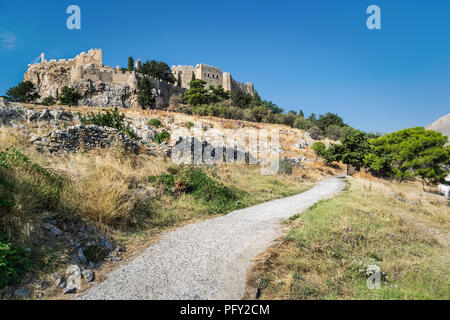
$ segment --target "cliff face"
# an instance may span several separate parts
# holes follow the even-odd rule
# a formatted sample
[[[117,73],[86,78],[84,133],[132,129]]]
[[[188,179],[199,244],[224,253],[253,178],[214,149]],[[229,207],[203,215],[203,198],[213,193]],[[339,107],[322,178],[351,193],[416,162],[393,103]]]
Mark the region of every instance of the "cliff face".
[[[73,59],[65,60],[42,61],[41,63],[31,65],[24,76],[24,81],[30,81],[34,83],[42,99],[49,96],[57,98],[61,91],[62,87],[67,86],[76,88],[83,98],[78,101],[80,105],[99,107],[115,107],[124,108],[139,107],[137,100],[137,91],[138,85],[143,76],[139,73],[126,71],[122,72],[118,68],[114,69],[102,64],[102,54],[101,50],[91,50],[87,53],[82,53]],[[169,105],[170,97],[175,94],[182,94],[184,89],[158,79],[146,76],[150,81],[153,87],[153,92],[156,98],[156,107],[164,107]]]

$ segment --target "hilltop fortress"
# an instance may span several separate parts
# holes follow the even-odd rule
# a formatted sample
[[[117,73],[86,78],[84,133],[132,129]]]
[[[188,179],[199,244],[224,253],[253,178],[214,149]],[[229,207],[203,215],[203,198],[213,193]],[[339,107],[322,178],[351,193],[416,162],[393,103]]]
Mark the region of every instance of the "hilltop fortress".
[[[172,72],[180,85],[184,88],[189,88],[189,84],[194,74],[196,80],[198,79],[206,81],[206,87],[212,86],[216,87],[222,85],[225,91],[235,92],[236,91],[242,91],[254,95],[254,87],[252,83],[242,83],[234,80],[229,72],[223,72],[219,68],[203,64],[198,64],[195,66],[172,66]]]
[[[122,71],[119,66],[112,68],[103,64],[103,53],[101,49],[92,49],[87,52],[82,52],[73,59],[47,60],[42,53],[39,63],[30,64],[24,76],[24,81],[31,81],[35,86],[42,99],[46,97],[51,96],[57,99],[63,86],[69,86],[77,89],[82,96],[79,105],[105,107],[120,107],[124,108],[139,107],[137,100],[137,93],[138,85],[144,76],[139,71],[141,67],[141,61],[137,60],[135,64],[135,71]],[[220,85],[231,92],[239,90],[252,94],[254,93],[253,84],[249,83],[244,84],[234,80],[228,72],[224,73],[217,68],[200,64],[195,67],[191,66],[172,66],[172,72],[177,80],[175,85],[162,80],[145,75],[151,82],[156,100],[156,108],[168,107],[170,101],[170,97],[174,95],[182,95],[188,87],[194,72],[196,79],[201,79],[207,81],[207,86],[211,85],[216,86]]]

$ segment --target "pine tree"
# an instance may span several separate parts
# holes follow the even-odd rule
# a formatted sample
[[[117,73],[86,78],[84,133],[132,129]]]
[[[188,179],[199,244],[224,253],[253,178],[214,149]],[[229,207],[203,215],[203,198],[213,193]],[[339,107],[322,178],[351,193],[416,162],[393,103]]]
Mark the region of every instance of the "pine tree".
[[[155,98],[153,94],[153,88],[149,80],[144,76],[138,86],[138,102],[142,109],[147,109],[153,107],[155,103]]]
[[[128,71],[130,71],[130,72],[134,70],[134,59],[130,56],[128,59]]]
[[[192,72],[192,77],[191,81],[195,81],[196,79],[194,72]]]

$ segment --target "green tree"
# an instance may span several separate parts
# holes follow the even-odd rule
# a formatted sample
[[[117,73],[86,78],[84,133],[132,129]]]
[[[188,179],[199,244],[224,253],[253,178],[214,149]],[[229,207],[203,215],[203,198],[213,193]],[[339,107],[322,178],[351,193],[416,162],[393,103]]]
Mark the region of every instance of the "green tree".
[[[229,91],[225,91],[223,87],[220,85],[216,87],[212,86],[209,87],[208,96],[208,102],[211,103],[215,103],[230,99],[230,93]]]
[[[315,142],[311,147],[311,149],[315,152],[318,157],[320,157],[324,158],[326,154],[326,151],[327,149],[325,144],[321,142]]]
[[[392,133],[386,135],[370,141],[370,152],[365,158],[365,162],[372,171],[380,175],[392,176],[400,181],[408,177],[419,176],[426,185],[443,181],[448,172],[444,167],[450,165],[450,147],[444,147],[448,140],[448,138],[440,133],[420,127],[413,128],[405,129]]]
[[[310,113],[312,114],[308,117],[308,121],[309,119],[311,123],[315,124],[317,120],[317,117],[315,113]]]
[[[341,144],[333,144],[326,150],[325,158],[327,162],[340,161],[345,164],[354,166],[357,171],[364,166],[364,159],[370,150],[369,141],[367,133],[359,130],[353,129],[341,140]]]
[[[78,92],[76,89],[68,87],[69,86],[66,86],[62,87],[61,92],[59,99],[61,103],[61,104],[71,106],[76,105],[74,106],[78,105],[78,99],[79,101],[82,97]]]
[[[321,138],[321,131],[319,127],[314,125],[308,129],[308,131],[312,139],[317,140]]]
[[[294,111],[289,111],[285,116],[284,114],[283,124],[285,124],[289,126],[293,127],[297,118],[296,112]]]
[[[206,81],[202,80],[194,80],[190,82],[190,89],[186,90],[184,93],[183,99],[185,103],[187,103],[192,106],[196,106],[202,104],[207,104],[208,102],[208,98],[207,96],[208,90],[205,89]]]
[[[251,95],[239,90],[232,92],[231,97],[231,99],[234,105],[240,108],[244,108],[249,107],[252,100],[252,96]]]
[[[134,59],[130,56],[128,59],[128,71],[130,71],[130,72],[134,70]]]
[[[322,133],[325,133],[327,128],[328,127],[332,125],[340,127],[346,126],[342,118],[336,114],[328,112],[324,115],[320,115],[318,121],[317,119],[317,123],[318,127],[322,130]]]
[[[294,127],[298,129],[305,130],[306,130],[310,129],[313,125],[310,120],[306,119],[302,117],[297,117],[294,123]]]
[[[138,102],[142,109],[146,109],[154,107],[155,102],[155,98],[153,92],[153,87],[151,84],[150,80],[146,77],[144,76],[138,85],[138,91],[137,96]]]
[[[333,140],[337,140],[336,141],[341,139],[349,133],[352,129],[351,127],[345,126],[341,127],[343,126],[334,125],[333,123],[333,125],[329,125],[325,130],[325,136]]]
[[[33,102],[39,98],[40,97],[38,93],[37,93],[33,83],[30,81],[22,81],[18,86],[10,88],[6,93],[8,101],[9,100],[15,102],[29,103]]]
[[[275,114],[280,114],[284,112],[284,110],[277,105],[271,101],[263,100],[262,103],[265,107],[269,109]]]
[[[55,99],[51,96],[47,96],[49,97],[44,98],[41,103],[46,106],[51,106],[55,104]]]
[[[147,60],[142,66],[140,73],[148,75],[171,83],[175,83],[175,78],[171,71],[170,67],[165,63],[160,61],[153,60],[149,61]]]

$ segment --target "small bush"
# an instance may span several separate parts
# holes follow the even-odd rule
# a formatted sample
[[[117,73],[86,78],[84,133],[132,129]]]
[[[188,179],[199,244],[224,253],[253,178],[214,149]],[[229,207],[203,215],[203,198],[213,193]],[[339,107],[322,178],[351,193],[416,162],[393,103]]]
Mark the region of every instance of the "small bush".
[[[326,153],[326,149],[327,149],[325,144],[321,142],[315,142],[311,147],[311,149],[315,152],[317,156],[322,157],[324,157]]]
[[[17,169],[22,172],[23,176],[20,182],[21,189],[34,190],[35,196],[39,196],[41,205],[46,209],[54,207],[59,201],[64,179],[59,175],[31,161],[28,157],[18,150],[11,146],[4,151],[0,152],[0,174],[2,174],[0,181],[0,194],[2,194],[1,202],[6,206],[12,207],[14,200],[12,193],[14,189],[14,181],[15,177],[14,173]]]
[[[31,267],[31,263],[29,257],[29,253],[25,250],[19,246],[13,245],[5,235],[1,235],[0,238],[0,289],[6,286],[15,284],[19,283],[23,274]]]
[[[210,212],[223,213],[239,208],[239,204],[237,202],[238,196],[234,190],[220,183],[206,174],[200,169],[184,168],[176,174],[166,174],[150,177],[150,181],[165,186],[166,190],[174,195],[185,193],[190,195],[200,202],[207,206]]]
[[[112,112],[107,109],[105,114],[99,113],[95,114],[90,111],[85,117],[79,113],[78,114],[79,119],[81,123],[85,125],[92,124],[105,127],[109,127],[114,128],[125,133],[131,138],[135,140],[139,140],[139,136],[131,129],[130,125],[125,123],[125,114],[120,114],[116,107]]]
[[[55,100],[52,96],[47,96],[49,97],[44,98],[41,103],[42,103],[42,105],[46,106],[50,106],[54,105],[56,101]]]
[[[152,182],[160,184],[165,186],[167,190],[167,191],[171,191],[175,184],[175,175],[171,174],[161,174],[163,175],[156,176],[152,176],[149,178],[150,182]]]
[[[85,256],[88,261],[93,262],[99,262],[103,260],[108,254],[109,249],[93,245],[88,247],[84,250],[84,252]]]
[[[292,164],[287,160],[285,159],[280,159],[279,164],[279,172],[283,174],[288,174],[288,175],[292,174],[293,170]]]
[[[14,206],[15,202],[14,196],[12,192],[14,189],[14,185],[9,182],[5,177],[2,171],[8,169],[8,164],[5,159],[2,158],[4,157],[0,157],[0,208],[11,208]]]
[[[194,127],[194,123],[192,122],[187,122],[185,125],[185,127],[188,129],[192,129],[190,128]]]
[[[66,105],[72,106],[73,105],[78,105],[78,99],[79,101],[82,97],[78,92],[76,89],[68,87],[69,86],[64,86],[61,90],[60,100],[61,104]]]
[[[159,144],[160,144],[165,141],[169,139],[170,139],[170,133],[166,131],[163,131],[155,136],[154,141]]]
[[[312,139],[316,140],[320,140],[321,138],[321,129],[316,126],[314,126],[309,129],[308,130]]]
[[[155,118],[149,120],[149,125],[155,128],[158,128],[162,127],[162,124],[160,120]]]

